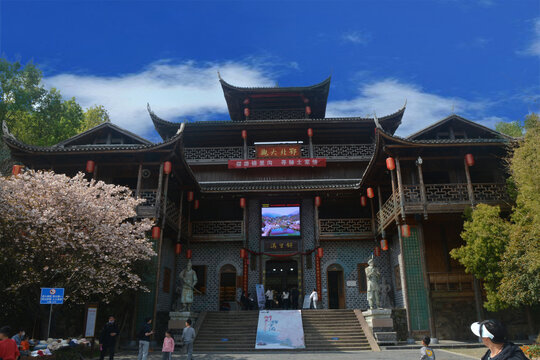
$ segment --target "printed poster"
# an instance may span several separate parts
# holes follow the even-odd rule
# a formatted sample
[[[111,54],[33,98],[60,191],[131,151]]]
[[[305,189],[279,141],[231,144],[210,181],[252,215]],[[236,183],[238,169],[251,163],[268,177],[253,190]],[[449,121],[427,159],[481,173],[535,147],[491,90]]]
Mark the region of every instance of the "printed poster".
[[[301,314],[301,310],[265,310],[259,312],[259,317],[255,349],[305,349],[303,326]]]
[[[266,301],[265,296],[264,285],[262,284],[256,284],[256,292],[258,307],[261,310],[265,308]]]

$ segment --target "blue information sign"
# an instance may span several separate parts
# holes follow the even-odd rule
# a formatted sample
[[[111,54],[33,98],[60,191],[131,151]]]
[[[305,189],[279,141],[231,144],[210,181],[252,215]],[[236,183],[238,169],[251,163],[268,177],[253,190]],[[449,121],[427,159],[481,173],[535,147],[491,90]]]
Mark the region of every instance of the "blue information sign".
[[[41,288],[41,291],[40,304],[63,304],[64,296],[64,288]]]

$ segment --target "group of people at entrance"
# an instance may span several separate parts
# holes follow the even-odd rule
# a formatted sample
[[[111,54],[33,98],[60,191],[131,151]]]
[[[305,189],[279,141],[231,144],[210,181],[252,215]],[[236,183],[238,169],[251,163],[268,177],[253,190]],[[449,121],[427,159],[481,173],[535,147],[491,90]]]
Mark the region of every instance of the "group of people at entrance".
[[[152,328],[152,318],[146,318],[144,324],[138,334],[139,344],[138,360],[147,360],[150,344],[151,336],[155,334]],[[192,360],[193,344],[195,337],[195,330],[191,327],[192,323],[191,319],[188,319],[185,324],[185,327],[182,332],[181,344],[185,349],[187,356],[187,360]],[[162,350],[162,360],[172,360],[172,356],[175,346],[175,342],[171,330],[167,330],[164,335]]]
[[[298,309],[298,304],[299,292],[297,288],[294,288],[290,291],[286,289],[280,292],[271,289],[267,289],[265,293],[265,297],[266,301],[265,306],[266,309],[283,309],[287,310],[292,309]]]

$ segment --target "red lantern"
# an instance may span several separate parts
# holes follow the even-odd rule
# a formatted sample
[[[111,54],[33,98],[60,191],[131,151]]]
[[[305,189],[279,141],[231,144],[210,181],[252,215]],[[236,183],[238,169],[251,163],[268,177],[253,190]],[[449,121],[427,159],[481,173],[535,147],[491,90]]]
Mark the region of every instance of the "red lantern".
[[[409,225],[407,224],[405,224],[401,226],[402,236],[407,238],[411,236],[411,230]]]
[[[381,247],[383,251],[387,251],[388,249],[388,241],[385,239],[381,239],[380,243],[381,245]]]
[[[360,199],[361,206],[364,207],[367,205],[367,197],[365,196],[361,196]]]
[[[318,247],[320,248],[317,248],[317,256],[318,258],[322,258],[324,254],[324,251],[322,247]]]
[[[172,169],[172,163],[170,161],[166,161],[165,163],[164,161],[163,172],[167,175],[171,173]]]
[[[250,112],[249,108],[244,108],[244,114],[246,118],[250,116]]]
[[[247,249],[244,248],[240,249],[240,257],[241,259],[245,259],[247,257],[246,250]]]
[[[388,157],[386,160],[386,163],[387,169],[391,171],[395,169],[395,162],[393,158],[392,157]]]
[[[307,98],[303,98],[303,102],[306,104],[309,103],[309,99]]]
[[[187,194],[187,198],[188,202],[189,202],[193,201],[194,197],[194,195],[193,191],[189,191]]]
[[[175,254],[178,255],[181,253],[182,249],[182,244],[180,243],[176,243],[175,248]]]
[[[152,237],[155,241],[156,240],[160,238],[160,228],[158,226],[154,226],[153,228],[152,226]]]
[[[376,257],[380,256],[380,252],[381,250],[379,246],[375,246],[374,251],[374,256],[378,256]]]
[[[189,248],[186,252],[186,257],[187,259],[191,259],[192,257],[192,250],[190,249]]]
[[[465,155],[465,159],[467,166],[474,166],[475,164],[474,156],[471,154],[469,153]]]
[[[194,202],[194,209],[197,210],[199,209],[200,205],[199,201],[197,198]]]
[[[310,139],[313,135],[313,130],[312,128],[308,128],[307,133],[309,138],[310,136]]]
[[[307,115],[311,115],[311,108],[310,106],[306,106],[305,108],[305,112]]]
[[[240,204],[240,206],[243,210],[246,206],[246,199],[242,197],[239,202]]]
[[[86,164],[86,172],[89,173],[93,173],[95,169],[95,162],[91,160],[88,160]]]
[[[367,187],[367,197],[371,199],[375,197],[374,191],[373,188],[369,187],[368,189]]]
[[[20,173],[22,166],[20,165],[13,165],[12,170],[12,174],[16,176],[17,175]]]
[[[321,203],[321,199],[320,196],[315,196],[315,205],[316,207],[320,207]]]
[[[247,132],[246,130],[242,130],[241,133],[241,135],[243,139],[247,139]]]
[[[249,98],[246,98],[243,102],[244,105],[248,105],[250,102]]]

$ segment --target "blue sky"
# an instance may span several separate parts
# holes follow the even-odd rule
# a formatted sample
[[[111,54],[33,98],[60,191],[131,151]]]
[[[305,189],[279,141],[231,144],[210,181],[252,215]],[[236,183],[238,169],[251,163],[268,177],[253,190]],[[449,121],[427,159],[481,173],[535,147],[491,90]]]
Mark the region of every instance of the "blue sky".
[[[84,107],[100,103],[108,109],[114,123],[154,140],[158,139],[146,110],[147,101],[159,116],[174,121],[227,120],[226,106],[217,76],[218,70],[226,81],[239,86],[293,86],[317,83],[332,74],[327,116],[369,116],[375,112],[379,116],[395,112],[407,101],[407,110],[398,134],[404,136],[445,117],[453,112],[491,127],[498,121],[522,119],[529,112],[538,111],[540,99],[540,1],[469,0],[365,1],[114,1],[52,1],[0,0],[0,53],[10,60],[34,61],[44,70],[44,85],[59,88],[65,97],[75,96]]]

